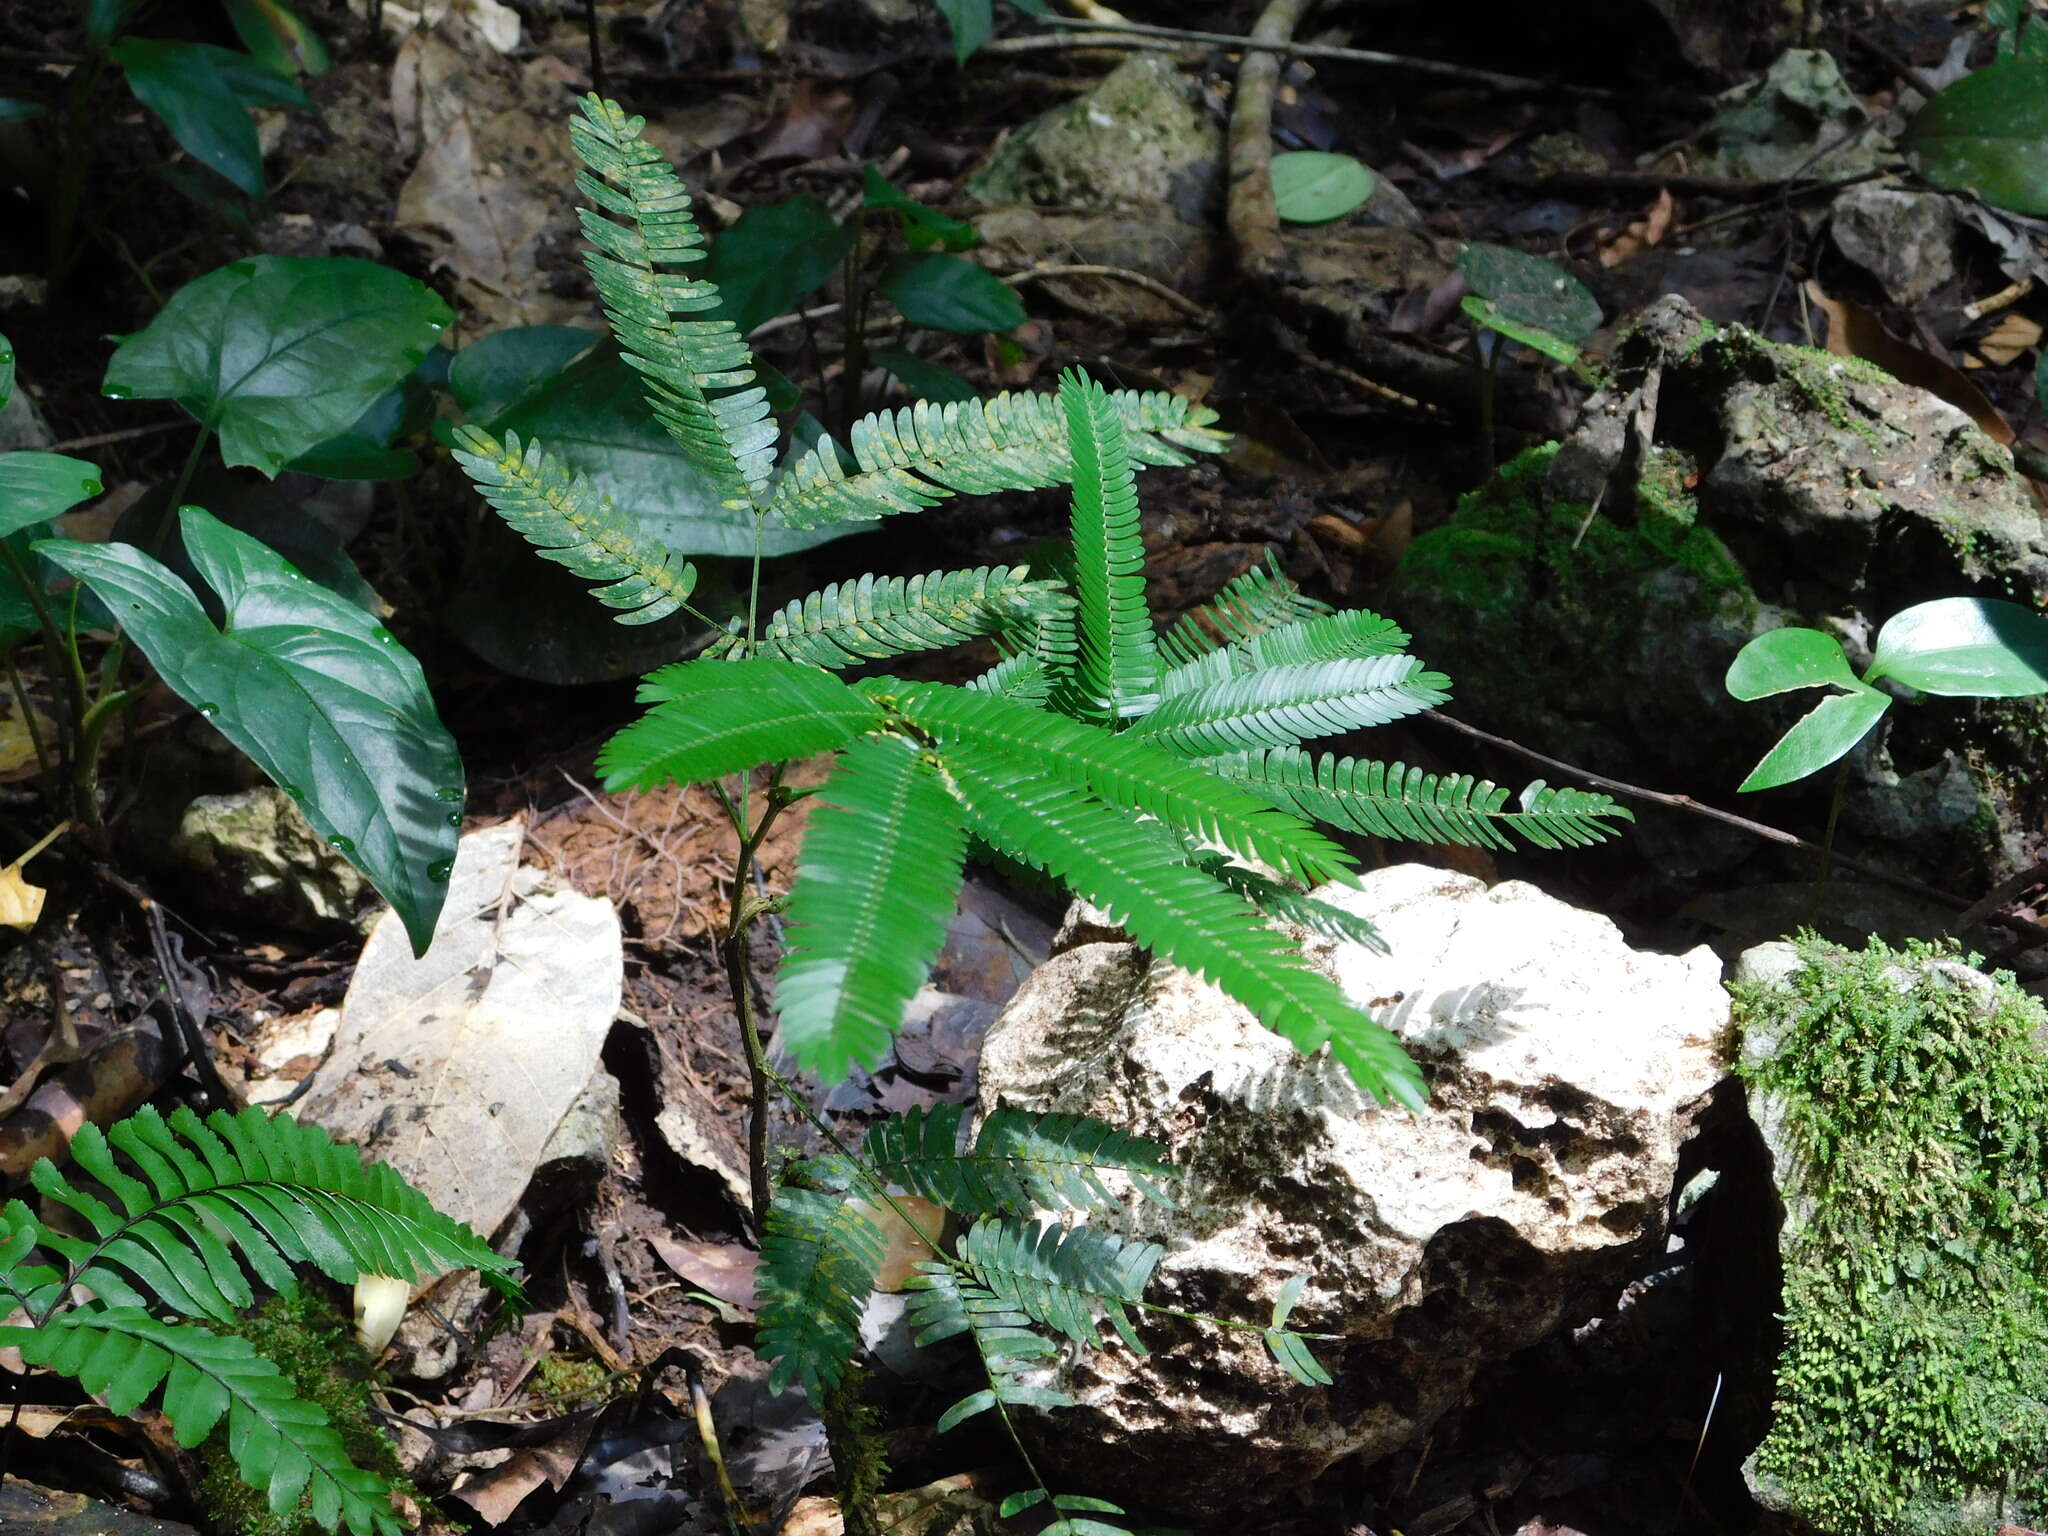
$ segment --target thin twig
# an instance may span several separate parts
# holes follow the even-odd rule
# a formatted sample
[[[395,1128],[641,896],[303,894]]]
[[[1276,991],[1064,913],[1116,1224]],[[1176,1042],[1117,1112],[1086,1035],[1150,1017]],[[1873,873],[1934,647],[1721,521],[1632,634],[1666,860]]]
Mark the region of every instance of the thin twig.
[[[92,448],[143,437],[157,435],[189,425],[189,417],[175,419],[69,439],[51,444],[50,452],[63,452]]]
[[[1610,100],[1620,93],[1606,89],[1553,82],[1416,57],[1333,45],[1299,43],[1292,40],[1292,27],[1279,37],[1256,26],[1250,37],[1129,22],[1111,24],[1066,17],[1047,16],[1043,24],[1062,30],[1087,34],[1083,42],[1101,46],[1117,46],[1114,40],[1122,37],[1163,40],[1183,45],[1197,45],[1369,66],[1487,86],[1502,91],[1545,94],[1558,93]]]
[[[1228,133],[1228,193],[1227,222],[1241,275],[1255,281],[1270,280],[1286,269],[1288,256],[1281,235],[1271,175],[1273,97],[1280,70],[1280,57],[1264,45],[1288,43],[1312,0],[1269,0],[1245,42],[1260,48],[1247,54],[1238,68]]]
[[[1157,279],[1136,270],[1097,263],[1076,263],[1038,266],[1004,277],[1000,280],[1012,287],[1043,279],[1090,276],[1116,280],[1141,288],[1205,326],[1215,326],[1221,322],[1216,313]]]

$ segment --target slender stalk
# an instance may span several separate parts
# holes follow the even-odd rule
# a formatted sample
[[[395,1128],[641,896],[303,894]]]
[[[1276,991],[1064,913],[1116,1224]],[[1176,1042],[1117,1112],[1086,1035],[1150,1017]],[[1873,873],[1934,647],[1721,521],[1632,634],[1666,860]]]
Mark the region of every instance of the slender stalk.
[[[2,658],[10,685],[17,701],[38,767],[39,776],[47,778],[52,768],[42,738],[40,727],[29,695],[10,651]]]
[[[69,667],[64,666],[67,654],[64,632],[59,629],[38,583],[32,580],[22,561],[4,540],[0,540],[0,556],[19,587],[27,595],[42,631],[47,667],[53,670],[63,669],[68,695],[68,707],[59,721],[59,773],[68,778],[75,756],[76,736],[88,706],[83,672],[77,657],[74,631],[68,651]]]
[[[142,696],[145,690],[136,688],[107,695],[97,700],[87,712],[81,724],[74,790],[74,801],[89,817],[88,826],[97,831],[102,827],[99,806],[99,766],[106,729]]]
[[[717,792],[740,831],[741,841],[730,886],[727,920],[720,947],[749,1070],[750,1100],[748,1151],[750,1194],[757,1233],[763,1227],[773,1193],[768,1173],[768,1099],[775,1078],[761,1033],[752,989],[750,931],[752,920],[770,905],[749,893],[746,882],[757,854],[782,811],[795,800],[781,785],[784,766],[775,765],[759,822],[749,831],[745,825],[745,812],[721,789]]]
[[[860,415],[860,386],[866,363],[866,313],[869,294],[863,280],[862,262],[867,208],[854,210],[849,219],[852,234],[844,264],[844,277],[846,333],[842,361],[844,375],[842,417],[840,433],[842,439]]]
[[[152,536],[151,553],[160,557],[167,543],[190,485],[196,473],[205,448],[212,436],[214,428],[211,422],[202,422],[200,430],[174,481],[163,515]]]

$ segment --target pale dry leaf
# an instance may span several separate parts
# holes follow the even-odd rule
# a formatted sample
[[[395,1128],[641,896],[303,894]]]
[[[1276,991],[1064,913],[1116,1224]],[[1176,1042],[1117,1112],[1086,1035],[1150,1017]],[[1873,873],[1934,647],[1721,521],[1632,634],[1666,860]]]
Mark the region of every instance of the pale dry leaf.
[[[2043,326],[2028,316],[2015,311],[2008,311],[1991,331],[1977,342],[1976,352],[1988,366],[2007,367],[2042,342]]]

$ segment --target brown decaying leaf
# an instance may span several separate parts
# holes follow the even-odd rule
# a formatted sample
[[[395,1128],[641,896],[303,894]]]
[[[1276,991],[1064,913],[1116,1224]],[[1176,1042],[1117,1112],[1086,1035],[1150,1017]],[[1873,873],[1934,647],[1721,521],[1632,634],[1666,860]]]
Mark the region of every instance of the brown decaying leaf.
[[[752,1311],[756,1306],[755,1277],[759,1260],[756,1252],[733,1243],[715,1244],[673,1238],[663,1233],[646,1233],[646,1239],[659,1258],[675,1274],[690,1285],[731,1304]]]
[[[2040,344],[2044,330],[2040,323],[2021,313],[2011,311],[2002,316],[1997,325],[1976,343],[1976,352],[1986,365],[1997,367],[2009,366],[2022,355]]]
[[[23,872],[26,865],[70,828],[68,821],[53,829],[10,864],[0,868],[0,926],[14,927],[25,932],[33,928],[40,918],[47,890],[29,883]]]
[[[1675,203],[1669,189],[1660,189],[1657,198],[1641,219],[1631,222],[1623,232],[1602,243],[1598,251],[1598,260],[1603,268],[1612,268],[1645,249],[1659,245],[1671,229],[1675,215]]]
[[[1858,305],[1830,298],[1815,281],[1806,284],[1807,295],[1829,318],[1827,350],[1835,355],[1857,357],[1876,365],[1905,384],[1926,390],[1960,409],[1997,443],[2008,447],[2016,440],[2013,430],[1978,387],[1953,365],[1890,333],[1874,313]]]

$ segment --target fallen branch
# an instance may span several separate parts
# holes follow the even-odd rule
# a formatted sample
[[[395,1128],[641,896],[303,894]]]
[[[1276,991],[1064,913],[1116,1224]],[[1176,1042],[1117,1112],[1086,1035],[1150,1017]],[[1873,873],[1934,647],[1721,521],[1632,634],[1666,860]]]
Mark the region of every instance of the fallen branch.
[[[1274,92],[1280,71],[1280,56],[1268,50],[1249,52],[1239,65],[1229,127],[1227,221],[1241,275],[1253,280],[1272,280],[1287,268],[1288,257],[1281,236],[1271,177],[1271,118]],[[1313,0],[1269,0],[1247,40],[1247,44],[1281,44],[1289,42],[1301,18]]]

